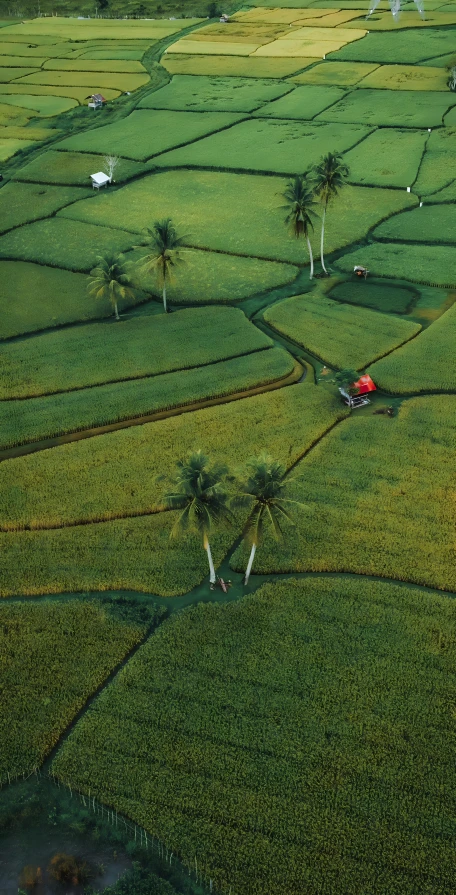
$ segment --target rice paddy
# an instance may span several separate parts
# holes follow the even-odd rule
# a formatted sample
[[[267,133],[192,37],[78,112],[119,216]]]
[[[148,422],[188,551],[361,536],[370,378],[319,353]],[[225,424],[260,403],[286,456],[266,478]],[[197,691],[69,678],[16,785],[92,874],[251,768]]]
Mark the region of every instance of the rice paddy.
[[[455,576],[454,529],[456,218],[456,95],[448,86],[449,68],[455,64],[456,8],[429,0],[424,20],[409,3],[395,23],[386,0],[367,18],[362,0],[290,0],[281,8],[260,0],[256,8],[232,9],[228,23],[188,6],[188,18],[157,18],[183,12],[128,7],[128,13],[156,18],[88,18],[49,16],[0,22],[0,490],[0,591],[7,666],[6,726],[0,783],[37,765],[59,743],[53,768],[70,786],[95,795],[118,821],[117,811],[158,839],[165,875],[173,885],[175,855],[192,867],[182,891],[211,895],[449,895],[453,892],[451,718]],[[216,512],[208,535],[216,574],[233,581],[232,591],[210,590],[204,538],[190,530],[172,538],[180,514],[164,500],[176,471],[200,450],[222,481],[209,497],[229,501],[229,522]],[[283,537],[276,540],[268,524],[259,532],[250,580],[243,584],[251,548],[247,506],[238,499],[250,461],[265,454],[282,466],[290,522],[280,515]],[[327,205],[316,195],[305,240],[305,213],[294,227],[290,195],[298,175],[313,190],[317,167],[328,154],[338,155],[342,177]],[[174,618],[153,617],[162,626],[106,687],[106,677],[148,633],[143,625],[117,621],[93,594],[110,590],[132,614],[165,597]],[[339,393],[340,370],[370,374],[376,387],[365,406],[349,408]],[[121,282],[112,270],[94,298],[90,276],[101,256],[108,267],[126,264]],[[115,165],[109,185],[94,190],[90,175],[107,172]],[[83,714],[62,746],[62,733],[82,706]],[[169,229],[174,226],[179,245],[162,247]],[[90,696],[98,686],[103,692],[90,708]],[[100,108],[86,106],[99,93]],[[128,853],[142,861],[134,842]]]

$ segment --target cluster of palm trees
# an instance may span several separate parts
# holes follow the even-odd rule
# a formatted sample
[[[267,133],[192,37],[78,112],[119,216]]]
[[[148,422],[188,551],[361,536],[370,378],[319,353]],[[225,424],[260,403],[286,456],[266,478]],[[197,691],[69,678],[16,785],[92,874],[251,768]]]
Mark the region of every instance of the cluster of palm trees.
[[[179,250],[183,243],[184,237],[178,235],[170,218],[158,221],[152,227],[144,230],[141,245],[134,248],[147,247],[148,250],[136,265],[127,261],[122,253],[98,256],[96,266],[91,272],[89,279],[89,293],[98,300],[109,301],[114,311],[116,320],[120,319],[118,309],[119,301],[133,301],[138,291],[134,278],[135,274],[152,276],[155,274],[162,291],[164,310],[167,311],[167,285],[172,276],[173,268],[180,259]]]
[[[313,256],[310,240],[310,231],[314,229],[314,222],[316,218],[316,207],[319,203],[322,207],[320,253],[322,267],[324,272],[328,275],[324,259],[324,245],[326,214],[329,205],[337,197],[349,174],[348,166],[343,162],[341,155],[331,152],[322,157],[321,161],[311,171],[309,175],[298,175],[289,182],[283,195],[286,201],[284,208],[288,211],[284,222],[289,225],[293,235],[297,238],[304,237],[307,243],[310,262],[310,280],[314,274],[314,265]]]
[[[147,247],[146,253],[136,265],[126,260],[123,254],[113,254],[98,257],[96,267],[90,272],[89,293],[98,300],[108,300],[113,308],[116,320],[120,320],[118,309],[119,301],[133,301],[138,290],[134,278],[135,273],[155,277],[161,289],[164,308],[167,312],[167,286],[172,277],[174,268],[181,259],[180,250],[184,242],[184,236],[179,235],[171,219],[167,218],[144,230],[141,244],[135,248]],[[298,175],[289,182],[283,195],[286,201],[284,208],[287,212],[285,221],[296,238],[304,237],[307,243],[310,261],[310,280],[314,275],[314,264],[309,232],[314,229],[317,204],[322,205],[320,255],[323,271],[328,274],[324,258],[324,245],[326,214],[329,205],[337,197],[349,174],[349,169],[344,163],[341,156],[335,153],[327,153],[308,175]]]
[[[176,538],[188,531],[200,536],[208,558],[211,585],[217,582],[209,539],[211,533],[217,525],[233,522],[233,509],[247,509],[249,513],[243,536],[250,547],[250,554],[243,583],[248,583],[256,551],[263,537],[266,527],[270,527],[275,538],[279,540],[283,537],[282,527],[284,522],[294,524],[287,507],[291,505],[304,506],[289,497],[289,487],[294,480],[288,477],[284,466],[265,454],[249,460],[243,473],[236,475],[230,475],[227,468],[221,465],[210,466],[208,457],[200,450],[177,462],[177,476],[169,481],[170,489],[163,495],[163,506],[167,509],[181,511],[171,531],[171,538]]]

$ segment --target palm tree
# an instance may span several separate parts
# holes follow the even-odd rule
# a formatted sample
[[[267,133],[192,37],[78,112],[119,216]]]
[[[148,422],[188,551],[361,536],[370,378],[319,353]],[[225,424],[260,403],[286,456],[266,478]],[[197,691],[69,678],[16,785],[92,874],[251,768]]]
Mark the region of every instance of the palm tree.
[[[162,291],[164,310],[167,311],[167,283],[172,277],[172,269],[180,259],[179,250],[183,243],[183,237],[178,236],[177,232],[170,218],[160,221],[156,221],[151,229],[146,227],[142,244],[148,246],[151,251],[140,261],[139,270],[150,275],[155,271],[158,277],[158,281]]]
[[[338,196],[339,191],[344,185],[349,174],[349,168],[342,160],[341,156],[335,153],[329,153],[321,158],[320,162],[313,170],[313,176],[314,190],[315,194],[319,199],[323,206],[320,253],[322,267],[325,273],[328,274],[324,261],[324,243],[326,211],[331,201]]]
[[[136,291],[127,270],[128,266],[123,254],[110,254],[97,257],[97,266],[91,271],[89,279],[89,292],[95,299],[106,299],[110,301],[115,313],[116,320],[119,320],[118,305],[119,300],[135,299]]]
[[[283,539],[282,525],[284,520],[295,525],[284,504],[293,504],[303,507],[300,503],[287,497],[290,486],[294,479],[286,478],[286,468],[264,453],[258,458],[253,458],[247,462],[248,475],[246,479],[238,484],[238,490],[230,502],[233,507],[246,508],[251,509],[245,532],[247,542],[252,546],[243,584],[248,583],[257,547],[261,543],[266,525],[270,525],[274,536],[278,541]]]
[[[293,234],[298,240],[301,235],[306,238],[310,261],[310,279],[313,279],[313,256],[309,236],[310,229],[313,229],[313,220],[315,216],[314,206],[316,205],[313,193],[308,186],[305,177],[297,175],[293,180],[290,180],[283,195],[287,203],[282,207],[288,211],[288,213],[285,219],[285,223],[289,224]]]
[[[209,535],[214,526],[222,521],[231,521],[231,514],[227,507],[228,495],[222,483],[227,471],[225,467],[219,466],[208,468],[209,460],[200,450],[189,455],[187,459],[177,462],[178,473],[175,479],[171,481],[172,490],[164,495],[163,502],[167,509],[182,510],[171,532],[171,537],[176,538],[184,532],[188,530],[198,534],[202,537],[204,549],[206,550],[210,569],[210,584],[215,583],[216,579],[209,540]]]

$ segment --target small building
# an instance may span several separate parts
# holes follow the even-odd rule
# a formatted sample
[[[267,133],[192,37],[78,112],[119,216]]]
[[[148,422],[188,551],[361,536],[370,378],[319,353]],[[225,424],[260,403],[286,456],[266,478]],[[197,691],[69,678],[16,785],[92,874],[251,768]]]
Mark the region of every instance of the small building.
[[[93,109],[97,109],[102,108],[103,104],[107,100],[99,93],[95,93],[89,97],[88,107]]]
[[[229,15],[227,14],[222,14],[220,17],[220,23],[228,23],[229,19]]]
[[[370,401],[366,394],[376,390],[376,386],[369,375],[365,374],[356,382],[351,385],[349,391],[342,387],[338,389],[345,403],[352,409],[369,404]],[[356,394],[350,394],[350,391],[354,391],[356,388]]]
[[[360,265],[356,265],[354,268],[354,273],[359,277],[363,276],[365,280],[366,279],[369,272],[368,269]]]
[[[92,187],[98,189],[103,186],[105,186],[109,183],[111,183],[111,178],[106,173],[102,172],[98,172],[91,175]]]

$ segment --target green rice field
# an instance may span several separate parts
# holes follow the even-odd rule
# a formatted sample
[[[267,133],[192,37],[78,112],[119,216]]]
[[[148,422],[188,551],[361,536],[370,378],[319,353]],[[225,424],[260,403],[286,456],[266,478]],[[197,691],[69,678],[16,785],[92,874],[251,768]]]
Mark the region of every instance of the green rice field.
[[[265,312],[265,320],[273,329],[290,338],[332,367],[339,369],[363,369],[368,363],[388,353],[417,334],[421,330],[419,325],[384,314],[379,314],[367,308],[355,307],[350,304],[336,303],[320,294],[295,296],[275,305]]]
[[[448,84],[456,59],[456,3],[426,0],[424,15],[408,0],[394,18],[386,0],[370,16],[363,0],[288,0],[281,6],[204,5],[111,0],[107,8],[43,0],[39,9],[7,9],[0,16],[0,697],[0,892],[51,892],[46,823],[58,853],[88,856],[87,878],[78,889],[96,892],[99,861],[107,868],[110,895],[454,895],[455,486],[456,192],[456,94]],[[52,773],[76,812],[69,839],[54,815]],[[34,789],[35,773],[47,800],[20,801],[23,787]],[[43,826],[32,836],[26,811],[31,804]],[[3,823],[16,799],[15,828]],[[371,376],[366,399],[356,381]],[[95,189],[91,177],[102,174],[106,183]]]

